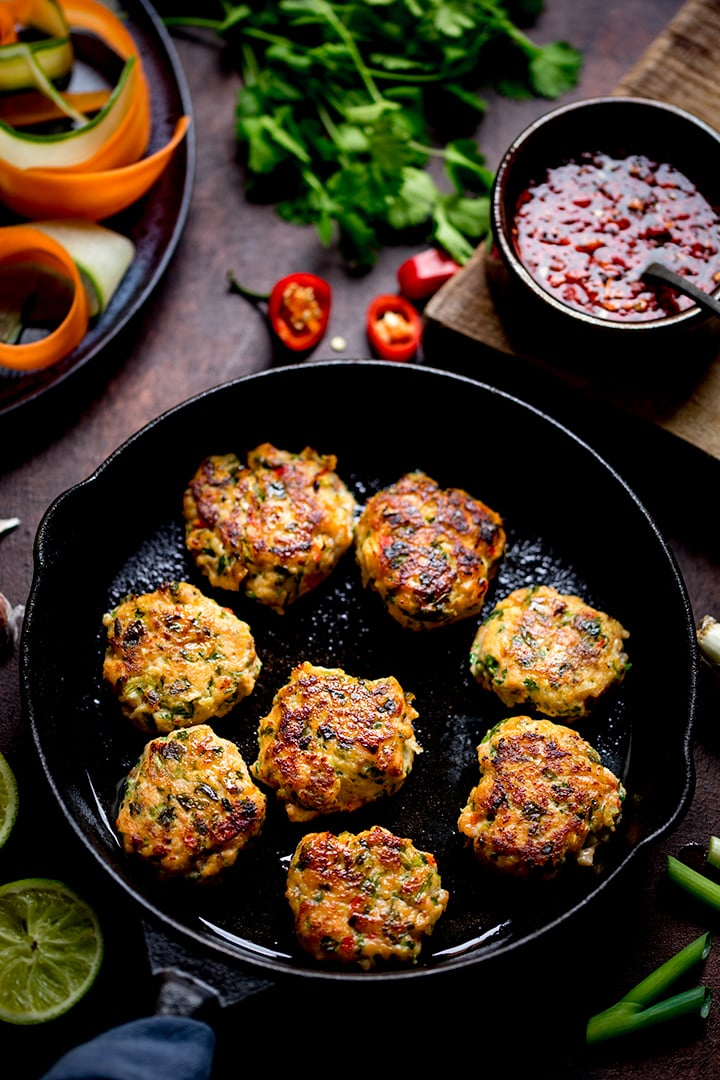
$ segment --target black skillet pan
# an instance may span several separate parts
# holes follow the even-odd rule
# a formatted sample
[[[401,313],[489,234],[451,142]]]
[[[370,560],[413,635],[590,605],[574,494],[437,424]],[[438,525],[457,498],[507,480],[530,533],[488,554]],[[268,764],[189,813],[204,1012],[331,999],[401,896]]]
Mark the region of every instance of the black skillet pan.
[[[620,477],[575,435],[522,401],[460,376],[423,367],[362,360],[319,362],[264,371],[207,391],[154,420],[113,453],[90,478],[59,497],[45,514],[36,538],[34,579],[26,611],[21,651],[21,675],[25,703],[40,757],[56,798],[80,839],[153,927],[231,971],[272,981],[297,976],[330,984],[413,980],[474,969],[517,953],[595,902],[646,846],[675,826],[688,807],[695,782],[690,745],[696,698],[697,656],[692,611],[675,559],[645,509]],[[631,669],[623,685],[602,703],[580,729],[628,788],[623,824],[591,868],[570,868],[553,881],[529,885],[496,880],[478,866],[456,829],[457,816],[477,775],[476,746],[488,728],[508,713],[468,673],[469,650],[478,619],[416,635],[393,622],[375,595],[363,590],[351,552],[326,583],[281,617],[240,596],[214,591],[190,563],[184,550],[181,508],[184,486],[207,454],[245,451],[266,440],[293,451],[308,446],[337,456],[337,469],[360,500],[412,469],[423,469],[442,485],[464,488],[504,515],[509,549],[485,605],[521,585],[542,581],[579,595],[617,617],[628,628]],[[120,782],[140,753],[144,737],[125,720],[100,679],[103,650],[102,616],[127,592],[150,590],[166,579],[188,579],[238,613],[252,627],[263,668],[254,693],[214,726],[220,735],[235,740],[249,763],[255,757],[257,723],[295,664],[305,659],[369,678],[392,674],[415,696],[417,737],[424,749],[401,792],[368,810],[292,826],[270,792],[266,827],[253,851],[245,851],[221,884],[201,886],[159,884],[150,870],[123,855],[112,826]],[[287,861],[304,830],[360,831],[377,822],[435,854],[451,900],[415,967],[364,973],[321,968],[297,948],[283,891]]]

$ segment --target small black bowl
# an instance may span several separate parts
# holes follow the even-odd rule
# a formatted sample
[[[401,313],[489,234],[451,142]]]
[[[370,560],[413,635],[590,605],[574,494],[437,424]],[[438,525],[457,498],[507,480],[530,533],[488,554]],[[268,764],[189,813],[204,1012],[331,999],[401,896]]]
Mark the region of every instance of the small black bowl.
[[[559,347],[576,347],[577,343],[624,349],[668,342],[706,322],[707,314],[694,304],[680,311],[651,318],[624,318],[570,305],[539,283],[522,260],[513,235],[518,202],[530,186],[544,181],[548,170],[579,160],[585,155],[601,154],[622,161],[639,154],[657,164],[668,164],[681,173],[716,211],[720,208],[720,134],[700,119],[675,106],[654,100],[616,96],[579,100],[542,115],[517,136],[506,151],[496,172],[491,201],[491,227],[495,246],[488,260],[488,277],[500,315],[509,334],[536,340],[538,332]],[[660,245],[654,255],[662,262],[663,250]],[[715,268],[720,271],[720,254]]]

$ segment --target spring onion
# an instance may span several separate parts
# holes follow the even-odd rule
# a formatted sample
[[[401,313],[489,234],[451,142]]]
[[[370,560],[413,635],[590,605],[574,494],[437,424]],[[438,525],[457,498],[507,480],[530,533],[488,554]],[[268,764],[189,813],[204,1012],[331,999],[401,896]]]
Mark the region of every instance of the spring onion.
[[[703,903],[715,909],[720,911],[720,886],[709,878],[688,866],[673,856],[668,856],[668,874],[671,881]]]
[[[636,1032],[683,1017],[692,1016],[706,1019],[711,1005],[712,993],[708,987],[701,986],[690,989],[659,1001],[656,1000],[692,968],[706,958],[711,948],[711,937],[707,931],[657,968],[611,1007],[591,1017],[586,1027],[586,1044],[591,1045]]]
[[[696,629],[698,644],[703,655],[709,664],[720,671],[720,624],[713,616],[705,614],[698,623]]]

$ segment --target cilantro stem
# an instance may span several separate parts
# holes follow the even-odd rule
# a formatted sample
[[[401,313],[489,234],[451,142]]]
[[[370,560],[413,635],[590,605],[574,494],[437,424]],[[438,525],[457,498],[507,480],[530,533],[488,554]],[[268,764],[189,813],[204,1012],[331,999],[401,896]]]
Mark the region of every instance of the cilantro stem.
[[[710,951],[712,940],[707,931],[653,971],[611,1007],[591,1017],[586,1027],[586,1044],[591,1045],[686,1016],[694,1015],[704,1018],[708,1015],[713,994],[709,988],[701,986],[685,991],[661,1001],[651,1004],[692,968],[706,958]]]
[[[704,875],[692,869],[673,856],[668,856],[667,867],[669,876],[672,881],[697,899],[715,909],[720,911],[720,886]]]
[[[316,6],[344,43],[354,62],[359,75],[368,93],[376,104],[382,103],[384,98],[377,88],[364,62],[355,40],[340,19],[338,19],[332,7],[323,0],[316,0]]]
[[[446,161],[455,161],[467,170],[475,173],[487,183],[489,178],[489,170],[483,165],[474,161],[466,155],[458,156],[451,144],[445,147],[435,147],[410,139],[406,144],[412,149],[428,157],[434,157]]]
[[[454,67],[450,67],[436,73],[413,73],[405,69],[399,74],[370,67],[366,67],[367,72],[378,81],[390,81],[404,83],[416,83],[420,84],[440,82],[445,83],[470,73],[474,70],[475,64],[470,62],[465,62]]]
[[[226,24],[222,21],[192,16],[163,16],[163,23],[169,27],[177,27],[184,28],[188,27],[214,30],[217,34],[222,34]]]
[[[503,11],[490,2],[484,2],[483,9],[491,19],[496,29],[504,34],[519,47],[526,56],[536,56],[542,49],[531,41],[528,37]]]
[[[274,34],[255,27],[247,27],[244,32],[245,36],[269,43],[270,44],[286,46],[288,42],[286,37]]]
[[[230,291],[238,294],[251,301],[269,301],[269,293],[260,293],[250,289],[243,285],[237,280],[232,271],[227,271],[227,278]]]

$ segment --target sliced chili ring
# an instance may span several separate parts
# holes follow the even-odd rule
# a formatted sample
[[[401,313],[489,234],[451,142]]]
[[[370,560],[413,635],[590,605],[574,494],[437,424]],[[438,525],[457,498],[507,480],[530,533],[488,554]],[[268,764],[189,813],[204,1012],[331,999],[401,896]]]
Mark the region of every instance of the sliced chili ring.
[[[331,310],[331,286],[323,279],[311,273],[294,273],[281,278],[273,287],[268,300],[268,316],[272,329],[283,344],[293,351],[306,351],[315,347],[326,333]]]
[[[368,307],[366,317],[366,329],[369,342],[375,355],[382,359],[398,361],[409,361],[417,354],[422,338],[423,326],[420,314],[410,301],[402,295],[382,294],[373,298]]]
[[[432,295],[461,268],[460,264],[436,248],[429,248],[422,251],[404,261],[397,270],[397,279],[402,294],[412,300],[422,300]]]

